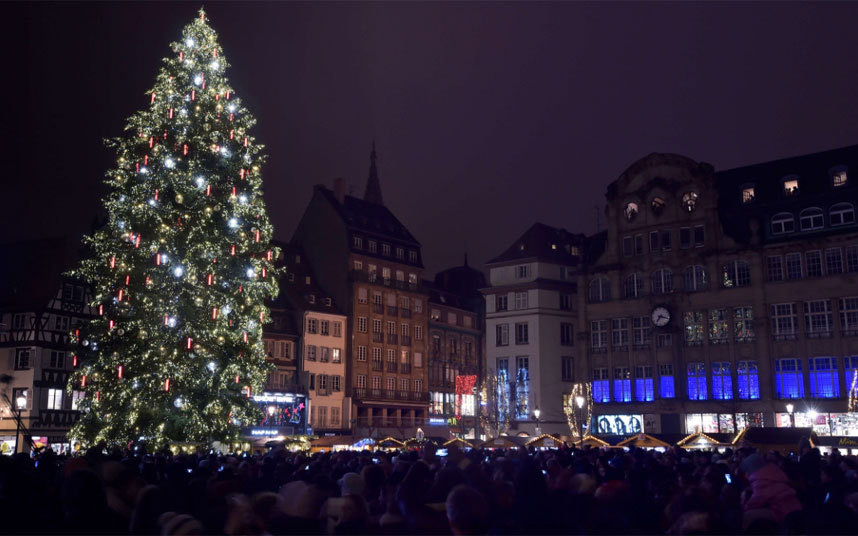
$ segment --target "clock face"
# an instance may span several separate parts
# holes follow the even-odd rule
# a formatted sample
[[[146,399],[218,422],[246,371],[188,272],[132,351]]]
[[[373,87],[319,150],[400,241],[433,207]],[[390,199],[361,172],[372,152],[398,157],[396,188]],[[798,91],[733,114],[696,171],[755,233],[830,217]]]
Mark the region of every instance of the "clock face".
[[[651,319],[653,324],[659,327],[664,327],[669,323],[670,319],[670,312],[664,307],[659,306],[655,308],[652,313]]]

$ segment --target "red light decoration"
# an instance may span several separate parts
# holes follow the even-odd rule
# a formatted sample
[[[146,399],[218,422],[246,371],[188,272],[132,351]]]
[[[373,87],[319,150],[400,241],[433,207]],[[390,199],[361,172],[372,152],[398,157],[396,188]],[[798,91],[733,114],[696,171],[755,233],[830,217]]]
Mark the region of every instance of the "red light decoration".
[[[117,371],[118,378],[123,378],[123,371],[124,369],[122,365],[119,365]]]
[[[115,256],[110,258],[110,268],[113,269],[115,268],[116,264],[116,258]]]
[[[188,350],[191,350],[193,345],[193,339],[190,337],[188,337],[186,346]]]
[[[212,309],[212,319],[215,320],[217,319],[218,314],[218,310],[216,307]]]
[[[167,378],[164,383],[164,388],[165,392],[169,391],[170,389],[170,380],[171,379]]]

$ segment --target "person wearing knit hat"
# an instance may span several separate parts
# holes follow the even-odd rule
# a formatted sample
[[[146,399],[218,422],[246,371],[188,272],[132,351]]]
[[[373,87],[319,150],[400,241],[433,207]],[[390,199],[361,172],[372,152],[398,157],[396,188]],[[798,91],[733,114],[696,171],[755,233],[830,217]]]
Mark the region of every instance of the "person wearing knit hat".
[[[363,478],[360,474],[352,472],[348,472],[337,482],[341,487],[341,496],[354,495],[362,495],[365,488],[365,484]]]
[[[747,514],[752,511],[762,509],[770,509],[777,523],[782,523],[786,515],[794,511],[801,510],[802,506],[798,499],[795,491],[788,483],[788,479],[785,473],[776,465],[768,462],[758,453],[753,453],[740,463],[740,469],[748,478],[750,485],[748,489],[750,496],[744,496],[743,505],[743,511]]]

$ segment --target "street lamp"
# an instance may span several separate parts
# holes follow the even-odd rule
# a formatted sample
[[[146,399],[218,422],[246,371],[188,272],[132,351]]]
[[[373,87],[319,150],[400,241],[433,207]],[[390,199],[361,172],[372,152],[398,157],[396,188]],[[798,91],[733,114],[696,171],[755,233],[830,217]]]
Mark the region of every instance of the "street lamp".
[[[794,415],[793,413],[794,409],[794,405],[791,403],[787,403],[786,405],[786,409],[789,415],[790,419],[790,425],[791,427],[795,427]]]
[[[577,406],[578,410],[579,435],[581,440],[583,440],[584,436],[583,408],[585,403],[585,399],[582,395],[575,396],[575,402]]]
[[[540,429],[539,420],[540,414],[541,412],[539,408],[537,407],[534,412],[534,413],[536,420],[536,427],[535,432],[537,436],[541,434]]]

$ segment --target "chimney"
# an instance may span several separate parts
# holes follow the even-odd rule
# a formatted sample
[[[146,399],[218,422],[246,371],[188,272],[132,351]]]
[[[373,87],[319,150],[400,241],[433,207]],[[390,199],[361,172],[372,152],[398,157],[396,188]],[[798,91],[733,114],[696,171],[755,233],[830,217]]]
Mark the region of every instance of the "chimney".
[[[337,178],[334,182],[334,193],[335,197],[340,204],[344,204],[345,190],[345,182],[343,178]]]

